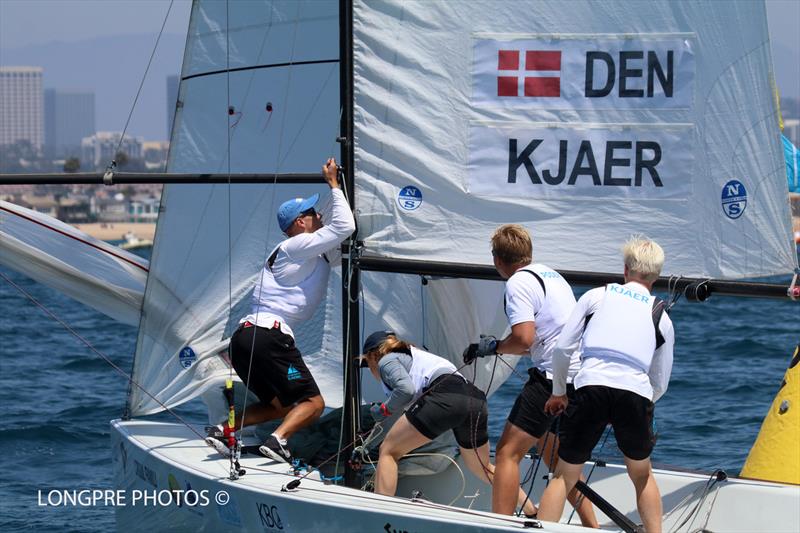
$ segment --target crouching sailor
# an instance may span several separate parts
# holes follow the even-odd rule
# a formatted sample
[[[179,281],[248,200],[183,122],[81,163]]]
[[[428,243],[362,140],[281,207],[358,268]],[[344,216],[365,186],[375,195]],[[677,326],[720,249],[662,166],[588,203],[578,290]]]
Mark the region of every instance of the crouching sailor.
[[[655,443],[652,427],[654,404],[666,391],[672,367],[674,334],[671,321],[663,309],[663,303],[649,293],[659,275],[665,257],[658,243],[635,236],[623,246],[625,285],[614,284],[590,290],[581,297],[561,333],[553,357],[553,393],[544,408],[552,414],[564,413],[560,427],[559,461],[554,478],[545,490],[540,504],[539,519],[556,522],[562,515],[566,495],[577,482],[584,463],[589,459],[607,424],[612,425],[618,446],[624,455],[627,471],[635,487],[638,511],[647,533],[661,532],[662,505],[649,458]],[[569,357],[582,341],[583,349],[581,367],[574,379],[575,397],[569,401],[565,392]]]
[[[362,366],[366,364],[375,378],[381,382],[388,398],[384,403],[373,405],[371,412],[376,422],[382,423],[393,414],[408,406],[404,414],[398,418],[380,446],[376,475],[375,493],[394,496],[396,490],[399,459],[447,431],[452,430],[464,461],[470,470],[483,481],[491,484],[495,469],[489,459],[488,410],[485,394],[462,376],[451,362],[439,356],[417,348],[399,338],[392,331],[376,331],[364,340]],[[528,500],[523,509],[528,514],[535,514],[535,506]],[[526,494],[519,489],[518,504],[526,503]]]
[[[281,205],[277,213],[278,224],[287,237],[273,250],[257,279],[251,312],[240,321],[239,328],[231,335],[230,350],[233,368],[248,388],[258,396],[260,402],[246,407],[244,418],[236,417],[236,428],[281,418],[282,422],[259,449],[262,454],[278,461],[292,462],[287,439],[298,430],[309,425],[319,418],[324,408],[324,402],[317,385],[295,344],[294,328],[311,318],[325,295],[331,267],[340,263],[339,245],[355,230],[355,222],[343,193],[339,187],[338,170],[335,160],[329,159],[323,167],[322,173],[331,190],[330,203],[316,211],[319,195],[289,200]],[[221,425],[209,428],[207,442],[225,456],[230,452],[220,438],[223,432]]]

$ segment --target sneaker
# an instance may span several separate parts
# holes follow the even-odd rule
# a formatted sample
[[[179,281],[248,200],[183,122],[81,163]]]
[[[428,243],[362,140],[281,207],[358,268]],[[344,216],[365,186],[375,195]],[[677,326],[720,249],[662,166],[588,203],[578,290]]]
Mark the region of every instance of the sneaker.
[[[222,440],[225,438],[224,429],[221,424],[210,426],[205,426],[206,437],[208,437],[217,439]]]
[[[220,424],[205,427],[206,435],[205,442],[215,449],[218,453],[224,457],[231,457],[231,452],[227,444],[227,439],[224,433],[224,427]]]
[[[220,439],[210,436],[205,438],[205,442],[212,447],[221,455],[227,458],[231,456],[231,452],[227,445]]]
[[[292,459],[292,456],[288,448],[280,443],[274,435],[270,435],[259,448],[259,452],[264,456],[279,462],[291,463]]]

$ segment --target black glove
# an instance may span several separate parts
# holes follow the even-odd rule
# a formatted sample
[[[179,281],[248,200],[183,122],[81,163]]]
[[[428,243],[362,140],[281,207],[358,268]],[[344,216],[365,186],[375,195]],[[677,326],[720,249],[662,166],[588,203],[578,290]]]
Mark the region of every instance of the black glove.
[[[473,343],[468,346],[463,352],[462,356],[464,364],[467,365],[471,364],[478,356],[478,343]]]

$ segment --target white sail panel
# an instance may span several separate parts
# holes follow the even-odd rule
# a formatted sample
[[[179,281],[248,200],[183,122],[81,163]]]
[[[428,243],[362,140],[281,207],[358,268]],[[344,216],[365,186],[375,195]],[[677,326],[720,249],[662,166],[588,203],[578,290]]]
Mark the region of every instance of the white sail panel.
[[[198,1],[193,6],[168,166],[169,172],[258,173],[319,173],[324,160],[339,151],[335,141],[339,127],[338,5],[334,2],[232,2]],[[229,336],[249,309],[251,292],[270,250],[283,238],[275,220],[276,207],[289,198],[327,191],[320,174],[320,185],[169,185],[164,188],[134,365],[134,378],[165,405],[177,405],[221,384],[231,373],[226,352]],[[332,310],[341,294],[339,276],[331,276],[327,300],[308,323],[294,331],[314,375],[325,375],[323,394],[329,406],[341,404],[340,376],[335,387],[328,384],[331,367],[341,369],[341,314]],[[157,412],[163,407],[135,387],[128,402],[133,416]]]
[[[491,264],[488,239],[500,223],[522,223],[533,232],[535,259],[560,269],[608,272],[621,271],[620,245],[633,233],[644,233],[659,242],[668,254],[663,274],[735,278],[786,273],[796,267],[777,119],[771,88],[772,73],[764,3],[748,1],[726,3],[723,10],[714,2],[588,2],[524,1],[487,5],[482,2],[378,2],[354,1],[354,58],[357,219],[366,254],[393,258]],[[577,142],[578,146],[565,149],[572,167],[592,167],[585,152],[578,161],[580,141],[590,143],[596,161],[613,162],[609,181],[588,179],[584,188],[531,182],[525,165],[558,175],[560,142]],[[646,141],[652,136],[663,156],[655,167],[664,183],[678,185],[677,194],[667,195],[647,174],[636,188],[636,141]],[[569,124],[606,132],[600,139],[582,138]],[[546,138],[551,146],[522,154],[521,149]],[[510,131],[518,135],[518,153],[510,154]],[[509,182],[509,168],[518,164],[517,182]],[[509,50],[519,52],[515,63],[500,53]],[[614,143],[634,143],[630,149],[614,149]],[[560,52],[560,63],[545,53]],[[654,152],[642,152],[652,162]]]
[[[54,218],[5,201],[0,201],[0,263],[103,313],[120,322],[134,326],[138,325],[148,267],[147,260],[107,243],[94,238]]]

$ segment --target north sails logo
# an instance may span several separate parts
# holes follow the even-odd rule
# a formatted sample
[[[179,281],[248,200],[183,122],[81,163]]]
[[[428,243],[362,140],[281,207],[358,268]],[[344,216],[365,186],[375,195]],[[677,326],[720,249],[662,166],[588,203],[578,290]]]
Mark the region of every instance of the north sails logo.
[[[290,364],[290,367],[288,368],[287,377],[288,380],[297,380],[301,378],[301,374],[294,366]]]
[[[520,80],[522,80],[522,94],[526,97],[560,97],[561,51],[525,50],[524,71],[520,67],[521,52],[517,50],[498,50],[498,60],[497,97],[520,97]],[[540,75],[532,76],[528,74],[543,72],[558,72],[558,76],[548,75]]]

